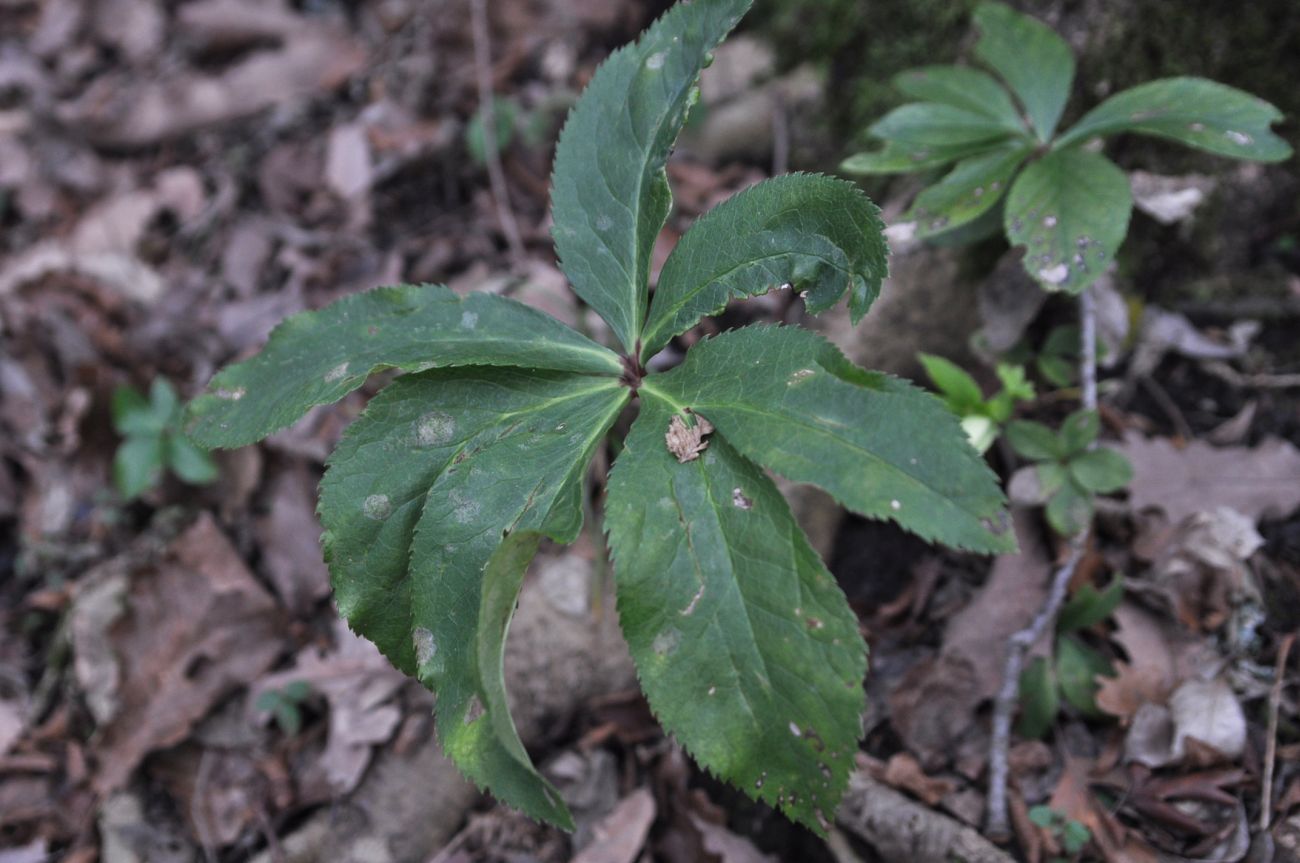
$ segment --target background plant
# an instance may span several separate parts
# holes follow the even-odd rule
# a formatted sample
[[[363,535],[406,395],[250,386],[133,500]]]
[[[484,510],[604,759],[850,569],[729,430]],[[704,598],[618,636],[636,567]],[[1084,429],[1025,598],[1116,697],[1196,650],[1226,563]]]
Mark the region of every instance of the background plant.
[[[1095,495],[1117,492],[1131,483],[1133,471],[1126,459],[1118,451],[1096,446],[1100,423],[1096,411],[1079,411],[1067,418],[1059,431],[1037,422],[1022,420],[1011,422],[1007,429],[1007,441],[1018,454],[1034,463],[1017,475],[1021,482],[1013,482],[1012,496],[1020,502],[1044,505],[1048,521],[1057,532],[1067,537],[1076,535],[1090,526],[1095,509]]]
[[[921,354],[920,359],[923,367],[949,409],[961,419],[962,426],[975,449],[983,454],[993,444],[1012,415],[1016,402],[1033,400],[1035,396],[1034,386],[1028,380],[1022,366],[999,363],[995,370],[1002,387],[995,395],[985,398],[976,380],[967,372],[947,359],[933,355]]]
[[[437,694],[437,730],[444,749],[471,779],[534,818],[573,827],[558,792],[535,770],[509,718],[502,672],[502,648],[525,569],[543,538],[571,543],[582,529],[584,480],[603,439],[635,396],[640,406],[608,481],[604,521],[615,566],[620,621],[647,697],[660,720],[708,770],[818,831],[825,831],[852,769],[864,700],[865,649],[855,616],[765,470],[822,487],[855,513],[894,521],[924,538],[986,553],[1012,549],[997,481],[939,401],[899,380],[857,368],[821,337],[796,328],[750,327],[698,343],[676,370],[649,375],[645,364],[675,337],[735,299],[790,286],[816,314],[846,299],[855,323],[870,309],[884,276],[886,251],[878,209],[848,182],[795,174],[758,184],[701,217],[672,250],[650,301],[650,256],[673,203],[663,166],[697,96],[695,84],[713,49],[748,9],[750,0],[699,0],[678,6],[602,66],[570,116],[557,148],[552,197],[556,249],[576,293],[606,321],[616,349],[604,347],[535,310],[491,294],[460,296],[438,285],[382,288],[285,321],[258,357],[223,370],[190,406],[190,433],[208,447],[247,445],[356,389],[380,368],[407,372],[375,397],[330,457],[319,508],[337,605],[353,627]]]
[[[1109,266],[1127,233],[1133,199],[1123,170],[1087,145],[1098,137],[1126,133],[1152,135],[1230,158],[1270,162],[1288,159],[1292,149],[1269,128],[1282,117],[1275,107],[1247,93],[1203,78],[1179,77],[1151,81],[1111,96],[1062,133],[1057,130],[1074,82],[1075,62],[1068,44],[1045,25],[998,3],[981,3],[973,18],[981,34],[974,55],[999,77],[969,66],[931,66],[904,72],[894,79],[899,90],[922,101],[900,106],[870,127],[869,134],[885,143],[883,149],[850,157],[841,168],[854,174],[885,174],[931,170],[954,165],[944,178],[920,193],[903,219],[918,239],[977,235],[1000,221],[1009,242],[1025,248],[1024,268],[1043,288],[1078,294]]]
[[[116,452],[113,464],[114,483],[122,495],[130,501],[160,482],[164,469],[168,469],[184,481],[196,485],[208,484],[216,480],[219,472],[210,455],[193,444],[180,430],[182,407],[173,388],[166,379],[159,377],[152,382],[148,399],[130,387],[120,387],[113,393],[112,410],[114,429],[124,437]]]
[[[1100,713],[1096,705],[1097,676],[1114,676],[1114,667],[1106,657],[1080,640],[1079,633],[1107,619],[1124,598],[1124,580],[1116,576],[1104,591],[1087,584],[1074,594],[1061,610],[1056,622],[1056,635],[1050,657],[1035,657],[1020,676],[1021,712],[1016,731],[1024,737],[1041,738],[1050,730],[1063,700],[1084,716],[1095,717]]]

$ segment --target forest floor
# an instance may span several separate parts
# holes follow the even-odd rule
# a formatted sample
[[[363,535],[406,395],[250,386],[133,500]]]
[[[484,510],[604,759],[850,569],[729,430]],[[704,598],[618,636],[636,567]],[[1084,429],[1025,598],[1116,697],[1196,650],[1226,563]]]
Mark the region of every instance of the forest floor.
[[[1128,492],[1104,500],[1070,591],[1076,598],[1118,584],[1123,598],[1104,618],[1035,646],[1033,656],[1053,656],[1068,697],[1041,740],[1015,737],[1010,748],[1012,835],[983,843],[990,712],[1009,638],[1041,608],[1052,569],[1066,551],[1033,508],[1016,513],[1023,552],[992,561],[949,553],[814,500],[797,508],[859,615],[873,657],[859,772],[827,842],[702,773],[654,721],[619,644],[612,603],[589,586],[607,582],[595,542],[545,549],[526,584],[506,664],[523,737],[578,819],[572,836],[528,821],[468,787],[432,744],[432,698],[337,621],[319,548],[314,494],[327,454],[372,388],[254,447],[217,454],[218,480],[198,487],[167,476],[130,501],[113,486],[115,390],[168,380],[183,398],[195,394],[222,363],[254,353],[282,317],[382,283],[429,282],[511,295],[591,332],[599,325],[568,291],[548,238],[548,170],[560,121],[597,64],[659,11],[628,0],[492,2],[490,83],[517,128],[501,159],[508,202],[498,199],[466,136],[479,104],[469,3],[458,0],[247,2],[235,0],[0,0],[0,863],[207,861],[418,863],[948,860],[1300,860],[1300,606],[1300,224],[1294,163],[1269,170],[1208,162],[1222,177],[1142,178],[1147,211],[1193,196],[1206,209],[1135,228],[1151,257],[1130,260],[1103,287],[1103,437],[1135,465]],[[803,121],[828,94],[816,73],[777,71],[762,40],[743,37],[708,71],[701,117],[668,167],[677,200],[658,262],[693,218],[740,188],[788,167],[830,170],[843,151]],[[1012,330],[1041,393],[1021,414],[1055,423],[1077,406],[1077,387],[1047,384],[1053,330],[1072,321],[1073,306],[1053,300],[1029,316],[993,302],[967,302],[970,330]],[[802,309],[760,298],[686,335],[677,347],[741,319],[801,319]],[[1188,273],[1182,254],[1210,230],[1229,251],[1214,274]],[[1007,267],[970,274],[963,287],[990,297]],[[995,447],[991,462],[1009,479],[1016,457]],[[916,186],[884,189],[887,215]]]

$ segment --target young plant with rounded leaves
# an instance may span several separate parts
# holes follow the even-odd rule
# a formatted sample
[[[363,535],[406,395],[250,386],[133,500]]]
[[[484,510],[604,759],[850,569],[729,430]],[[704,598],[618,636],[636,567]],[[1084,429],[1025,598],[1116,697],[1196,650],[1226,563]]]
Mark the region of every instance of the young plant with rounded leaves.
[[[578,295],[606,321],[617,347],[609,349],[528,307],[495,295],[458,295],[438,285],[382,288],[285,321],[257,357],[223,370],[190,406],[189,433],[206,446],[238,446],[254,442],[360,387],[376,370],[401,370],[345,433],[322,480],[319,510],[337,605],[351,626],[437,694],[437,731],[444,749],[469,778],[532,817],[573,827],[562,798],[534,767],[508,714],[502,669],[504,642],[526,567],[543,539],[571,543],[581,531],[588,466],[617,420],[635,400],[639,410],[608,479],[604,521],[615,567],[619,617],[648,700],[662,722],[707,769],[817,831],[824,831],[847,782],[860,732],[866,654],[855,617],[767,472],[819,485],[856,513],[892,520],[925,538],[985,553],[1012,548],[998,483],[939,401],[899,380],[857,368],[819,336],[800,329],[756,325],[695,344],[680,367],[651,375],[646,362],[674,338],[731,301],[789,285],[817,313],[846,298],[854,321],[868,311],[886,274],[886,250],[878,210],[851,184],[821,176],[795,174],[760,183],[699,218],[674,249],[650,298],[651,253],[672,205],[664,164],[697,96],[696,82],[712,51],[748,9],[751,0],[698,0],[677,6],[599,68],[560,136],[553,175],[554,236],[564,270]]]
[[[1025,248],[1024,268],[1044,289],[1079,293],[1103,273],[1126,237],[1133,200],[1128,181],[1120,167],[1086,145],[1103,136],[1125,133],[1148,134],[1235,159],[1271,162],[1288,159],[1292,149],[1269,128],[1282,117],[1274,106],[1245,92],[1202,78],[1180,77],[1152,81],[1115,94],[1084,115],[1072,128],[1058,134],[1058,125],[1074,82],[1075,60],[1067,43],[1047,26],[1000,3],[984,2],[977,7],[973,18],[981,34],[974,53],[997,77],[972,66],[931,66],[903,72],[894,81],[899,90],[919,100],[892,111],[872,126],[868,132],[885,143],[883,149],[847,158],[841,169],[853,174],[885,174],[929,170],[957,163],[941,181],[921,192],[901,223],[918,239],[979,235],[1000,221],[1011,244]]]

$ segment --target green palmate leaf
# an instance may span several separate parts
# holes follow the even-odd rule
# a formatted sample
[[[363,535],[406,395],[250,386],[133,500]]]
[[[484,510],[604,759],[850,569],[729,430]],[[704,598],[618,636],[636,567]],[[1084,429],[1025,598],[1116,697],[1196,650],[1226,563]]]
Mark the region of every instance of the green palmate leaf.
[[[665,431],[678,412],[670,403],[648,394],[610,477],[606,519],[615,566],[620,621],[649,701],[665,728],[674,734],[703,766],[753,797],[781,807],[793,818],[824,834],[852,770],[864,701],[862,683],[867,660],[854,613],[794,519],[782,495],[764,472],[734,449],[720,432],[713,435],[703,456],[681,464],[665,447]]]
[[[376,397],[338,445],[321,486],[320,516],[326,533],[323,540],[340,612],[402,670],[415,675],[437,694],[438,731],[443,747],[470,778],[529,815],[571,828],[571,821],[557,795],[534,770],[516,734],[506,708],[500,659],[506,631],[525,566],[542,536],[566,543],[576,538],[582,522],[582,484],[591,455],[630,396],[615,380],[560,372],[478,367],[429,371],[402,377]]]
[[[973,144],[941,147],[890,141],[879,151],[862,153],[849,157],[841,163],[840,170],[846,173],[860,175],[907,173],[941,167],[968,156],[987,150],[991,145],[983,141]]]
[[[1006,89],[991,76],[984,72],[970,67],[947,65],[935,65],[905,71],[894,78],[894,85],[904,93],[919,100],[947,104],[994,119],[1010,130],[1023,134],[1028,132],[1018,110]]]
[[[1035,657],[1021,674],[1019,685],[1019,696],[1021,711],[1017,726],[1017,733],[1024,737],[1036,739],[1041,738],[1050,730],[1060,708],[1058,685],[1050,663],[1043,657]]]
[[[1250,94],[1209,80],[1189,76],[1153,81],[1116,94],[1091,111],[1061,137],[1055,146],[1062,148],[1081,143],[1094,136],[1124,132],[1141,133],[1169,139],[1223,156],[1262,161],[1282,161],[1291,155],[1291,147],[1269,128],[1284,117],[1272,104]]]
[[[681,239],[664,265],[644,333],[642,355],[646,359],[661,350],[672,337],[690,328],[704,316],[721,312],[729,300],[759,295],[784,286],[806,294],[806,306],[811,313],[824,312],[848,293],[854,322],[861,318],[878,295],[887,270],[887,250],[878,208],[851,183],[822,176],[797,174],[779,177],[746,189],[699,219]]]
[[[200,449],[187,439],[178,433],[166,435],[165,442],[165,455],[167,464],[178,477],[190,484],[201,485],[213,482],[218,478],[219,472],[216,464],[209,453]]]
[[[1100,433],[1100,413],[1095,410],[1080,410],[1073,413],[1063,422],[1059,433],[1059,437],[1067,454],[1081,453],[1094,443]]]
[[[1067,43],[1048,26],[1032,18],[1020,14],[1000,3],[981,3],[973,18],[982,35],[975,48],[976,55],[1006,81],[1019,99],[1040,141],[1050,140],[1059,122],[1073,84],[1075,61]]]
[[[1045,511],[1049,524],[1062,536],[1074,536],[1088,528],[1091,523],[1095,509],[1092,494],[1067,477],[1048,502]]]
[[[164,464],[164,455],[162,437],[154,435],[136,435],[128,438],[120,445],[115,454],[113,466],[114,483],[123,497],[129,500],[138,496],[157,482]]]
[[[888,518],[924,538],[962,548],[996,553],[1014,548],[1014,538],[1006,530],[1002,496],[994,475],[968,444],[956,418],[936,398],[887,375],[866,372],[849,363],[835,347],[813,333],[801,329],[753,326],[698,343],[677,370],[645,379],[643,390],[705,417],[742,455],[794,481],[819,485],[851,510],[873,518]]]
[[[975,145],[990,145],[1013,134],[1006,126],[986,115],[938,102],[924,102],[904,105],[891,111],[869,128],[869,133],[878,139],[901,142],[906,145],[932,147],[959,147]]]
[[[963,160],[940,182],[928,188],[919,195],[905,218],[916,222],[915,236],[923,238],[948,232],[971,223],[992,209],[1002,198],[1012,178],[1030,153],[1030,147],[1019,141]]]
[[[1014,182],[1004,212],[1005,227],[1011,243],[1027,247],[1024,269],[1048,290],[1061,290],[1077,294],[1098,278],[1113,258],[1127,233],[1132,204],[1129,182],[1122,171],[1103,156],[1075,148],[1056,151],[1029,165]]]
[[[1024,420],[1017,420],[1009,423],[1006,429],[1006,438],[1011,447],[1022,457],[1037,461],[1052,461],[1065,458],[1070,451],[1055,431],[1040,423]]]
[[[1117,451],[1106,449],[1100,449],[1083,453],[1071,459],[1068,467],[1073,478],[1082,487],[1094,493],[1109,494],[1125,487],[1133,480],[1133,470],[1127,459]]]
[[[489,137],[486,133],[486,111],[480,108],[467,125],[465,135],[466,146],[475,162],[480,165],[486,164],[489,157],[489,146],[494,153],[505,151],[513,140],[520,111],[518,103],[510,99],[493,99],[491,103],[494,119],[495,133]]]
[[[673,7],[634,44],[619,50],[600,67],[568,121],[557,144],[552,194],[555,240],[561,264],[577,293],[609,323],[615,337],[632,354],[645,314],[651,253],[671,207],[671,194],[663,166],[686,119],[698,78],[711,52],[750,7],[752,0],[704,0]]]
[[[160,434],[166,423],[156,421],[148,401],[138,392],[129,386],[118,386],[112,396],[111,412],[115,430],[121,435],[138,434]]]
[[[1062,695],[1076,709],[1088,716],[1094,716],[1100,714],[1094,699],[1099,686],[1095,678],[1100,675],[1113,676],[1114,672],[1110,664],[1102,655],[1069,636],[1059,636],[1056,643],[1056,671]]]
[[[344,298],[322,310],[295,315],[276,328],[264,350],[253,359],[225,368],[189,406],[187,430],[194,441],[208,447],[234,447],[254,442],[296,421],[313,406],[331,403],[361,386],[372,372],[388,368],[416,371],[440,366],[509,365],[618,376],[623,370],[618,356],[540,312],[508,299],[481,293],[461,297],[443,286],[403,286],[380,289]]]

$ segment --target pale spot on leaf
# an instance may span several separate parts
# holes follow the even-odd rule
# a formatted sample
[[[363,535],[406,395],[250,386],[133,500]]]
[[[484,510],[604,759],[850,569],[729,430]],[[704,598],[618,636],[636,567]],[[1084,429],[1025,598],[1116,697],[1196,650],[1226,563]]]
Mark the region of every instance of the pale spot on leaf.
[[[462,315],[460,324],[460,328],[464,330],[474,330],[478,322],[478,314],[471,311],[465,311]]]
[[[349,364],[347,361],[341,363],[329,371],[324,377],[325,383],[334,383],[344,378],[348,374]]]
[[[652,649],[657,656],[665,656],[673,652],[679,644],[681,635],[679,631],[674,628],[670,628],[659,633],[652,642]]]
[[[742,488],[734,488],[732,501],[734,506],[747,511],[752,509],[754,503],[743,492]]]
[[[456,428],[455,420],[449,415],[439,412],[432,412],[424,415],[417,423],[416,435],[419,445],[428,447],[446,444],[453,438]]]
[[[471,698],[470,702],[466,710],[463,721],[465,725],[471,725],[485,714],[485,709],[483,703],[478,694],[474,694]]]
[[[413,644],[419,665],[423,666],[430,662],[437,654],[438,648],[432,632],[425,628],[416,628],[413,633]]]
[[[362,511],[365,516],[373,520],[384,520],[391,514],[392,510],[390,499],[387,495],[377,494],[366,497],[363,503]]]
[[[702,583],[699,589],[692,598],[689,603],[680,613],[683,616],[691,616],[695,611],[699,602],[704,595],[705,591],[705,587]]]
[[[1051,284],[1058,285],[1064,283],[1069,277],[1069,268],[1067,264],[1062,263],[1053,267],[1041,269],[1038,273],[1039,277]]]

